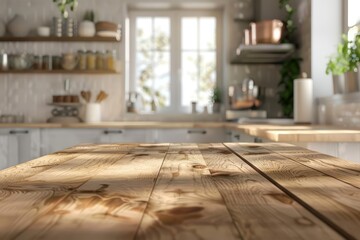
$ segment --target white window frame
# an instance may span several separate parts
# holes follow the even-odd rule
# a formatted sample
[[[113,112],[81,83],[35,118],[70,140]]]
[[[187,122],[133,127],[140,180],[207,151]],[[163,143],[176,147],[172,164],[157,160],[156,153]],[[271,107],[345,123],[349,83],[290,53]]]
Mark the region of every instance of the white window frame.
[[[129,58],[129,69],[130,73],[126,84],[129,91],[136,91],[136,81],[137,83],[136,74],[136,30],[136,17],[170,17],[170,88],[170,106],[162,109],[161,111],[154,113],[189,113],[190,105],[186,107],[181,107],[181,52],[182,54],[181,43],[182,36],[181,29],[181,17],[205,17],[210,16],[216,18],[216,86],[220,87],[222,83],[221,79],[223,74],[222,71],[222,36],[221,31],[223,27],[222,24],[222,15],[221,11],[207,10],[142,10],[131,10],[129,14],[130,29],[129,30],[129,51],[130,49]]]

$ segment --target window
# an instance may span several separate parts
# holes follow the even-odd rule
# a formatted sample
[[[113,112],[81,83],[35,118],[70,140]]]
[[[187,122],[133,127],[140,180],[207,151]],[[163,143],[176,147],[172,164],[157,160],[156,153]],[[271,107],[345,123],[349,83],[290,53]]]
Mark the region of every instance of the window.
[[[219,24],[219,16],[216,12],[208,11],[204,12],[178,11],[169,11],[165,12],[157,11],[132,11],[130,15],[130,64],[129,91],[136,91],[141,97],[143,105],[142,112],[150,112],[154,103],[157,107],[157,112],[189,112],[191,101],[196,101],[200,107],[208,106],[212,90],[217,84],[219,73],[219,42],[218,38]]]
[[[360,1],[358,0],[348,0],[347,5],[347,19],[348,35],[349,39],[354,39],[360,30],[360,15],[359,11],[360,7]]]

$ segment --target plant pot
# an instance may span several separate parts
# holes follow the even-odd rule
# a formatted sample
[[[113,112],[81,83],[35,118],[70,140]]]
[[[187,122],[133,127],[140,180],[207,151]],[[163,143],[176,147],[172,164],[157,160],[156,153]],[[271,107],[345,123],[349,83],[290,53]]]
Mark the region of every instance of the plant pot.
[[[212,110],[213,113],[220,113],[221,108],[221,104],[219,103],[213,103]]]
[[[333,75],[333,88],[334,94],[345,94],[359,91],[359,76],[358,72],[350,71],[342,75]]]
[[[93,22],[89,21],[82,21],[79,26],[78,32],[80,37],[91,37],[95,36],[96,31],[95,24]]]

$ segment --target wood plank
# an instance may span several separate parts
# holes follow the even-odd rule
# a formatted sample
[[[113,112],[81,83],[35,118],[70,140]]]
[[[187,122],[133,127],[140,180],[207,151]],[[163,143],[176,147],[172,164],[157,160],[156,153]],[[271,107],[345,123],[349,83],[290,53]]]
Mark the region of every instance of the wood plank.
[[[9,184],[13,184],[26,178],[32,176],[48,169],[55,166],[59,165],[64,162],[75,158],[83,154],[83,153],[87,153],[93,151],[100,146],[93,146],[87,145],[89,146],[77,146],[73,147],[51,154],[29,161],[25,163],[14,166],[0,171],[0,188],[4,188]]]
[[[8,182],[6,187],[0,188],[0,239],[11,239],[20,235],[37,219],[47,214],[59,204],[64,199],[75,190],[94,175],[109,167],[124,155],[111,146],[107,147],[99,145],[97,149],[89,153],[83,153],[72,159],[64,161],[47,169],[28,176],[24,174],[18,179],[15,178],[13,182]],[[63,152],[81,151],[82,147],[86,152],[87,146],[82,146],[76,149],[69,149]],[[121,145],[125,150],[136,145]],[[23,171],[25,171],[26,167],[31,168],[30,164],[25,163]],[[94,145],[89,148],[96,148]],[[48,162],[46,163],[51,165],[52,163]],[[47,160],[37,161],[44,162]]]
[[[351,239],[360,238],[360,233],[359,229],[360,223],[360,204],[359,200],[360,194],[360,190],[338,180],[305,166],[285,157],[264,148],[267,144],[247,144],[227,143],[225,144],[259,171],[298,201],[346,238]]]
[[[133,239],[144,212],[156,179],[166,154],[167,144],[154,145],[141,145],[133,149],[129,149],[127,153],[123,158],[121,154],[115,154],[116,161],[95,175],[88,181],[75,190],[35,222],[18,237],[28,239],[129,239]],[[96,157],[99,162],[106,161],[112,156],[103,156],[105,152]],[[98,168],[94,166],[90,168],[94,170]],[[81,177],[79,172],[76,177]],[[143,153],[145,149],[148,153]],[[114,153],[118,153],[115,149]],[[87,167],[87,171],[91,170]]]
[[[243,239],[268,239],[271,235],[271,239],[342,239],[342,237],[281,190],[271,183],[229,150],[222,144],[216,144],[208,145],[200,144],[200,149],[206,163],[215,183],[221,194],[236,225],[240,232]]]
[[[147,208],[136,239],[184,239],[188,240],[195,239],[239,239],[239,234],[234,225],[220,194],[213,182],[208,169],[196,144],[172,144],[165,159]]]
[[[321,172],[327,175],[349,184],[360,189],[360,164],[352,162],[337,158],[299,147],[291,145],[266,145],[266,149],[270,150],[295,161],[306,166]]]

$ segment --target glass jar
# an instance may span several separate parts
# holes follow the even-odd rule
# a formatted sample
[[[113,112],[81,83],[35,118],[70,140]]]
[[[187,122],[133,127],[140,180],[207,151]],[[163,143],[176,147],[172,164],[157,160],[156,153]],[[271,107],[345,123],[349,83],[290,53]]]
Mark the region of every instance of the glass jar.
[[[86,70],[87,68],[87,55],[85,51],[80,51],[82,50],[78,51],[79,60],[78,67],[79,70]]]
[[[61,56],[53,56],[52,59],[53,68],[54,70],[58,70],[61,69]]]
[[[88,51],[87,54],[87,69],[90,70],[95,70],[96,68],[96,54],[94,52],[90,51]]]
[[[42,68],[42,57],[40,56],[34,56],[33,67],[34,70],[41,70]]]
[[[46,56],[43,56],[43,69],[46,70],[52,70],[52,57],[48,55],[44,55]]]
[[[104,62],[105,62],[104,59],[104,54],[99,51],[97,51],[96,54],[96,69],[100,70],[104,70],[105,69]]]
[[[116,69],[116,50],[110,51],[109,49],[106,53],[106,69],[110,71],[115,71]]]

